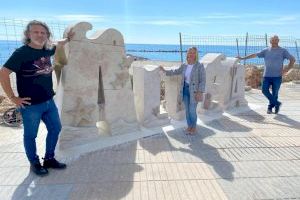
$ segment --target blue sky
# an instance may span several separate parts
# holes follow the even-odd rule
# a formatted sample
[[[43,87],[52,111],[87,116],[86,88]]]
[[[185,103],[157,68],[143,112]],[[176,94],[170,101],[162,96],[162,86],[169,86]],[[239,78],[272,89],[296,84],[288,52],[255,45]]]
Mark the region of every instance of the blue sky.
[[[76,0],[7,0],[1,4],[0,11],[0,17],[12,19],[21,19],[26,20],[39,19],[45,21],[69,24],[81,21],[88,21],[94,26],[94,30],[109,28],[115,28],[123,34],[126,43],[151,43],[178,44],[178,33],[193,35],[213,36],[218,35],[245,35],[247,31],[250,34],[277,34],[280,36],[292,36],[300,38],[300,0],[214,0],[184,0],[180,1],[172,0]]]

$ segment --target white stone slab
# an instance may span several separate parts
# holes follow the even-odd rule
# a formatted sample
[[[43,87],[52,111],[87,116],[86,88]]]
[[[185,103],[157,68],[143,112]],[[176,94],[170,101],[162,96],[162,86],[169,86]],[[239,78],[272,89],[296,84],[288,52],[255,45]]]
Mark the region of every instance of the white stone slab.
[[[72,28],[75,33],[75,35],[71,42],[66,46],[66,55],[68,59],[68,64],[63,68],[56,99],[59,109],[63,127],[67,127],[79,128],[87,138],[93,137],[96,135],[83,130],[82,127],[92,128],[99,131],[99,135],[116,134],[126,133],[126,132],[139,129],[136,117],[133,92],[128,69],[130,61],[126,59],[123,36],[120,32],[114,29],[109,29],[97,31],[88,38],[86,36],[86,32],[92,29],[92,25],[86,22],[80,22],[68,28]],[[71,132],[63,128],[60,141],[69,140]]]
[[[139,122],[142,126],[149,127],[161,126],[161,125],[169,123],[168,115],[166,113],[164,114],[161,113],[161,108],[160,104],[161,104],[160,98],[161,86],[161,81],[159,73],[159,69],[157,65],[145,65],[143,66],[135,65],[135,62],[132,63],[133,73],[133,83],[134,81],[133,89],[135,97],[135,104],[137,113],[137,117]]]

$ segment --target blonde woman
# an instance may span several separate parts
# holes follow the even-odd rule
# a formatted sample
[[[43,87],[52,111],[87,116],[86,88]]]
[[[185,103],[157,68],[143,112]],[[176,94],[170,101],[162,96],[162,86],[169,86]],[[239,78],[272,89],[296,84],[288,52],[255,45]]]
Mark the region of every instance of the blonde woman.
[[[172,70],[165,70],[161,65],[160,68],[161,70],[166,73],[167,76],[178,75],[182,75],[180,95],[183,101],[185,106],[187,126],[188,126],[186,130],[188,134],[195,134],[196,130],[197,116],[196,110],[198,102],[202,101],[203,97],[203,93],[205,92],[205,85],[206,81],[205,70],[203,64],[199,63],[198,58],[198,51],[196,47],[192,47],[188,49],[186,59],[186,63],[182,64],[178,69]]]

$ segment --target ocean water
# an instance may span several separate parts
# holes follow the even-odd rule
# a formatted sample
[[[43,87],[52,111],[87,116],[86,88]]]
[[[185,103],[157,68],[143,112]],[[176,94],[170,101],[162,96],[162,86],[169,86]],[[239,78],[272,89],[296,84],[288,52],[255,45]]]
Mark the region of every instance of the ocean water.
[[[131,54],[137,56],[143,57],[152,60],[175,61],[181,61],[180,45],[175,45],[141,44],[126,44],[127,54]],[[249,47],[242,46],[236,47],[238,46],[220,45],[197,45],[198,50],[200,58],[204,56],[205,54],[210,53],[221,53],[228,57],[235,57],[239,55],[243,56],[258,52],[267,47],[264,46],[247,46]],[[246,64],[255,64],[260,65],[264,64],[264,60],[259,58],[250,59],[246,60]],[[284,47],[294,56],[297,60],[297,53],[295,47]],[[191,46],[187,45],[182,45],[182,52],[183,50],[182,57],[183,61],[185,61],[186,55],[186,50]]]
[[[152,60],[173,61],[181,61],[180,45],[150,44],[125,44],[126,52],[128,54]],[[222,53],[228,57],[235,57],[238,55],[245,56],[243,55],[247,54],[255,53],[266,47],[258,46],[248,46],[247,49],[243,46],[239,46],[237,49],[237,46],[219,45],[200,45],[197,47],[199,51],[199,56],[200,58],[207,53]],[[2,66],[7,59],[12,53],[15,49],[22,45],[22,43],[18,41],[10,41],[0,40],[0,66]],[[247,63],[258,64],[263,64],[263,59],[254,58],[256,59],[247,60]],[[297,59],[296,47],[286,47],[289,51]],[[182,49],[183,51],[182,56],[184,61],[186,56],[185,51],[191,46],[183,45]]]
[[[128,54],[144,57],[151,60],[177,61],[180,61],[181,59],[180,45],[174,45],[142,44],[126,44],[126,49]],[[199,53],[199,57],[203,56],[207,53],[222,53],[226,55],[227,56],[232,56],[234,57],[238,55],[238,51],[235,46],[215,45],[200,45],[198,46],[197,46]],[[186,56],[186,50],[191,46],[185,45],[183,45],[182,48],[183,53],[182,54],[183,60],[185,60]],[[240,47],[239,51],[240,52],[245,49]]]

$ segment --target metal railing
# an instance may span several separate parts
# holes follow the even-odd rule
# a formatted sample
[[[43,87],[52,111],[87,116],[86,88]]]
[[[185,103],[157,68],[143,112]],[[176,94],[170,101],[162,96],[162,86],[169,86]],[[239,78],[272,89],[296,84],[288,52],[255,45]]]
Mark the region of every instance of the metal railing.
[[[191,46],[196,46],[199,50],[201,57],[207,53],[222,53],[228,57],[245,56],[251,54],[256,53],[269,46],[269,37],[267,34],[261,35],[250,35],[247,33],[243,36],[199,36],[183,35],[179,33],[180,48],[182,49],[181,60],[184,60],[187,48]],[[279,45],[287,49],[291,55],[292,55],[296,58],[296,62],[299,63],[299,49],[300,39],[295,38],[290,36],[281,36],[280,39]],[[250,64],[263,65],[265,60],[256,58],[254,59],[244,60],[244,64]]]
[[[251,35],[247,33],[243,36],[193,36],[179,33],[179,44],[169,45],[145,44],[127,44],[125,45],[127,53],[135,56],[153,60],[174,61],[184,61],[186,56],[186,50],[191,46],[195,46],[199,48],[200,57],[208,53],[222,53],[229,57],[244,56],[249,54],[258,52],[269,45],[269,35],[266,34],[262,35]],[[0,65],[1,67],[14,50],[22,44],[21,41],[24,29],[28,21],[15,19],[0,18]],[[284,37],[280,37],[280,46],[288,49],[291,54],[295,57],[299,64],[299,48],[300,40],[290,36],[286,36]],[[64,29],[68,26],[66,24],[55,22],[47,22],[53,34],[53,40],[58,39],[62,37]],[[250,59],[244,61],[244,64],[250,64],[263,65],[263,59]]]

